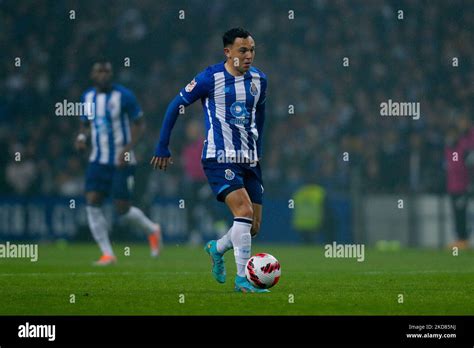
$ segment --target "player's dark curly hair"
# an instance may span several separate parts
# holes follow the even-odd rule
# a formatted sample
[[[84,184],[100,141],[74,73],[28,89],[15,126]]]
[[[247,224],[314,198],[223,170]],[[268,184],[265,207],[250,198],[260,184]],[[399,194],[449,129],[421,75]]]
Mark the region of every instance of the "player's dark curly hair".
[[[110,64],[111,66],[113,65],[112,60],[108,57],[104,57],[102,56],[95,59],[93,65],[98,64],[104,65],[105,64]]]
[[[252,36],[250,32],[240,27],[236,27],[238,28],[233,28],[225,32],[223,36],[223,43],[224,47],[228,46],[233,44],[236,38],[246,38],[250,36]]]

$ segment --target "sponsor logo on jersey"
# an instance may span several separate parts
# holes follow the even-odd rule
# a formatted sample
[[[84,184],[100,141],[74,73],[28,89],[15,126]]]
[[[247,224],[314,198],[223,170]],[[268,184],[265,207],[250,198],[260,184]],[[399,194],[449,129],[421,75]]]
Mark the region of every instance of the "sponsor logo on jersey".
[[[185,88],[185,91],[189,93],[193,90],[197,83],[194,78]]]
[[[236,101],[231,105],[230,110],[231,114],[236,118],[230,120],[230,123],[236,125],[244,125],[249,123],[250,122],[249,117],[250,119],[250,115],[246,108],[245,103],[246,102],[240,101]]]

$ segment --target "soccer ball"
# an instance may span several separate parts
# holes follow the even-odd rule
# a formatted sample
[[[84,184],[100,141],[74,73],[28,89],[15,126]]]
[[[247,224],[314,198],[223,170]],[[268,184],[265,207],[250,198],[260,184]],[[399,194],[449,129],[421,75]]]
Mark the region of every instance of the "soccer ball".
[[[256,287],[265,289],[270,288],[276,284],[279,280],[281,273],[281,269],[280,264],[276,258],[269,254],[264,253],[260,253],[251,257],[247,263],[245,271],[248,281]]]

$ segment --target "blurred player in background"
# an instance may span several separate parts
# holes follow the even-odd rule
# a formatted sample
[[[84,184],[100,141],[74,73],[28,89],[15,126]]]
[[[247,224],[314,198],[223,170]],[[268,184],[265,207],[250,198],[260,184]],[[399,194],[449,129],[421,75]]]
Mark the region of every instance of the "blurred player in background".
[[[472,180],[474,163],[474,129],[469,118],[465,115],[461,115],[456,121],[456,126],[449,129],[446,137],[445,158],[446,168],[447,190],[450,195],[455,227],[456,241],[448,246],[451,250],[454,246],[461,250],[469,249],[469,231],[467,217],[467,208],[473,184]]]
[[[218,201],[225,202],[234,216],[233,226],[221,239],[208,242],[204,248],[211,257],[213,275],[218,282],[225,283],[226,275],[223,256],[225,252],[233,248],[237,269],[235,280],[235,290],[241,292],[268,292],[268,290],[257,288],[250,284],[245,275],[245,267],[251,255],[251,237],[256,235],[259,231],[262,212],[263,184],[259,161],[262,151],[262,135],[265,112],[265,101],[267,81],[265,74],[251,65],[255,56],[255,43],[250,33],[242,28],[232,28],[223,35],[224,52],[226,57],[225,61],[209,67],[195,77],[174,99],[168,106],[160,133],[160,137],[154,156],[151,161],[152,167],[165,170],[172,161],[171,154],[168,148],[172,129],[175,123],[182,105],[186,107],[200,99],[204,110],[207,136],[202,153],[202,164],[210,185]]]
[[[204,139],[202,135],[203,131],[200,123],[196,120],[191,120],[186,126],[187,144],[183,147],[181,159],[185,176],[183,184],[184,190],[184,198],[186,202],[200,202],[192,207],[188,206],[186,210],[187,214],[188,230],[188,242],[191,244],[202,244],[201,236],[206,220],[203,216],[203,212],[212,211],[212,209],[205,209],[205,204],[212,193],[209,189],[207,183],[207,179],[200,162],[200,158],[202,151]]]
[[[91,74],[94,86],[86,90],[81,98],[87,112],[82,117],[81,129],[75,144],[77,150],[85,150],[88,137],[92,145],[86,176],[86,187],[87,215],[89,227],[102,252],[102,256],[95,264],[100,265],[107,265],[116,262],[109,236],[108,225],[102,210],[101,206],[106,196],[111,195],[114,201],[114,206],[122,221],[127,222],[145,231],[148,235],[152,256],[158,256],[160,251],[161,237],[161,230],[160,225],[151,221],[139,208],[132,206],[130,201],[133,190],[136,161],[133,148],[141,137],[144,131],[144,125],[141,108],[132,92],[121,85],[112,83],[112,64],[108,61],[98,61],[93,66]]]

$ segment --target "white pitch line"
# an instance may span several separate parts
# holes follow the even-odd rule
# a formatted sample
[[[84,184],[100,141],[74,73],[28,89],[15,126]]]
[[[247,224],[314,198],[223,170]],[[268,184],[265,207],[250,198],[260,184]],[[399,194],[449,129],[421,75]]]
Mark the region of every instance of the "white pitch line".
[[[31,273],[0,273],[0,277],[23,276],[88,276],[133,275],[158,275],[163,276],[181,274],[181,275],[206,274],[210,272],[189,272],[177,271],[173,272],[165,271],[157,271],[153,272],[74,272],[58,273],[54,272],[50,273],[41,272]],[[461,274],[474,273],[474,271],[462,270],[421,270],[419,271],[362,271],[350,272],[353,274],[371,275],[410,274],[424,274],[447,273],[459,273]],[[290,273],[297,274],[321,274],[328,273],[324,271],[320,272],[310,271],[306,272],[300,271]]]
[[[384,275],[393,274],[424,274],[445,273],[474,273],[474,271],[462,270],[421,270],[417,271],[372,271],[358,272],[356,273],[363,274],[371,275],[386,274]]]
[[[5,277],[14,276],[92,276],[103,275],[101,276],[108,275],[166,275],[170,275],[181,274],[185,275],[200,274],[206,274],[209,272],[162,272],[156,271],[158,272],[80,272],[58,273],[44,273],[40,272],[34,273],[0,273],[0,277],[5,276]]]

